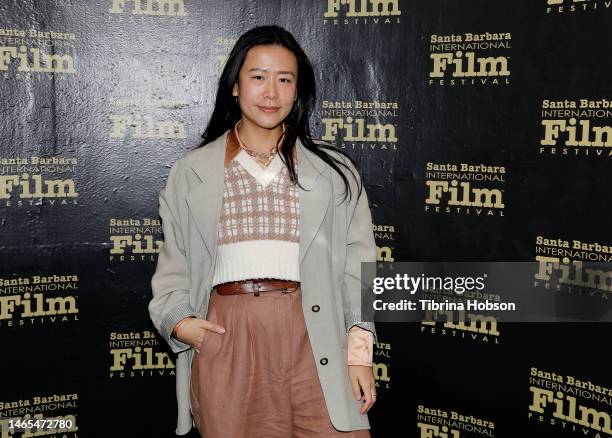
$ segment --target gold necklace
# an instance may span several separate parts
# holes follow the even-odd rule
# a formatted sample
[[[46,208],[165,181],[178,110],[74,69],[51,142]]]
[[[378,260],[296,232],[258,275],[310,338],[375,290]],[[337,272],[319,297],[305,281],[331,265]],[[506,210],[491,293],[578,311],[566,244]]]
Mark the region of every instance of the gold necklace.
[[[270,151],[266,152],[259,152],[248,149],[244,144],[238,133],[237,126],[241,123],[241,119],[235,126],[234,131],[239,143],[240,148],[252,157],[263,167],[267,167],[274,157],[277,152],[278,147],[274,146]],[[282,124],[283,133],[284,135],[286,125]]]

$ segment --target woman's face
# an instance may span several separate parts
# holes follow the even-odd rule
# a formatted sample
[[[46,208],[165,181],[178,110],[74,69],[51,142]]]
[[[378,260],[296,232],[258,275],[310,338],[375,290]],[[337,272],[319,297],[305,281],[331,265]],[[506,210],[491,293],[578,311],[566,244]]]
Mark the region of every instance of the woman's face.
[[[262,128],[272,129],[280,125],[291,111],[296,97],[297,75],[297,61],[295,55],[289,50],[282,46],[274,45],[260,45],[250,48],[239,74],[238,82],[233,86],[233,95],[238,97],[238,101],[243,118]]]

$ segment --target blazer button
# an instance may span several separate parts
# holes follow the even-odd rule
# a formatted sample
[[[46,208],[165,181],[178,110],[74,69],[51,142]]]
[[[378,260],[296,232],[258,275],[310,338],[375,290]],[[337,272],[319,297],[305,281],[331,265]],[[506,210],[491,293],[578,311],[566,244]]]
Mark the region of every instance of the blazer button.
[[[318,312],[320,310],[320,306],[318,305],[313,305],[312,307],[312,311],[314,312]]]
[[[324,357],[325,358],[320,359],[320,363],[323,365],[326,365],[328,363],[328,359]]]

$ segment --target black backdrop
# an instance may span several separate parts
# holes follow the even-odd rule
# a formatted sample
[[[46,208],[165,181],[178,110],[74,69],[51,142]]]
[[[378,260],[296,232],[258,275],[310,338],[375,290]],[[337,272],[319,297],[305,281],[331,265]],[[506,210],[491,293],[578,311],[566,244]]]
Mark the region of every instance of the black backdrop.
[[[566,242],[568,260],[609,260],[611,242],[607,190],[610,185],[610,72],[611,2],[602,0],[450,0],[258,1],[130,0],[70,1],[4,0],[0,5],[0,355],[0,418],[36,416],[75,418],[78,428],[55,436],[172,436],[175,424],[174,356],[154,330],[148,316],[149,284],[162,238],[156,200],[172,162],[198,143],[212,109],[220,70],[237,36],[256,25],[278,23],[293,33],[317,68],[318,101],[312,123],[316,135],[344,147],[357,162],[369,193],[380,261],[449,260],[534,261],[540,255],[562,258],[556,250]],[[380,399],[370,414],[373,437],[609,436],[612,399],[609,348],[610,324],[499,324],[495,330],[453,329],[440,323],[428,324],[380,324],[375,363]],[[448,194],[432,190],[454,180],[492,193],[490,201],[475,207],[473,196],[453,206]],[[593,302],[608,303],[608,289],[588,293]],[[566,128],[588,126],[586,138],[580,129],[573,147]],[[570,251],[576,241],[593,245],[586,250]],[[573,400],[593,412],[572,411]],[[487,165],[463,172],[462,165]],[[586,382],[581,389],[571,378]]]

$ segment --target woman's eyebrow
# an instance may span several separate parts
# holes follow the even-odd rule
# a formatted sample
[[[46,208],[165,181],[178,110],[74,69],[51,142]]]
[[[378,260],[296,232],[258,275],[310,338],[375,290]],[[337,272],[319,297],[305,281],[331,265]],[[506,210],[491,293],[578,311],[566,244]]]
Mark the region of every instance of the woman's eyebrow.
[[[268,70],[269,69],[261,68],[252,68],[247,71],[249,72],[256,71],[267,72]],[[294,76],[296,74],[291,71],[279,71],[276,73],[281,74],[286,74]]]

